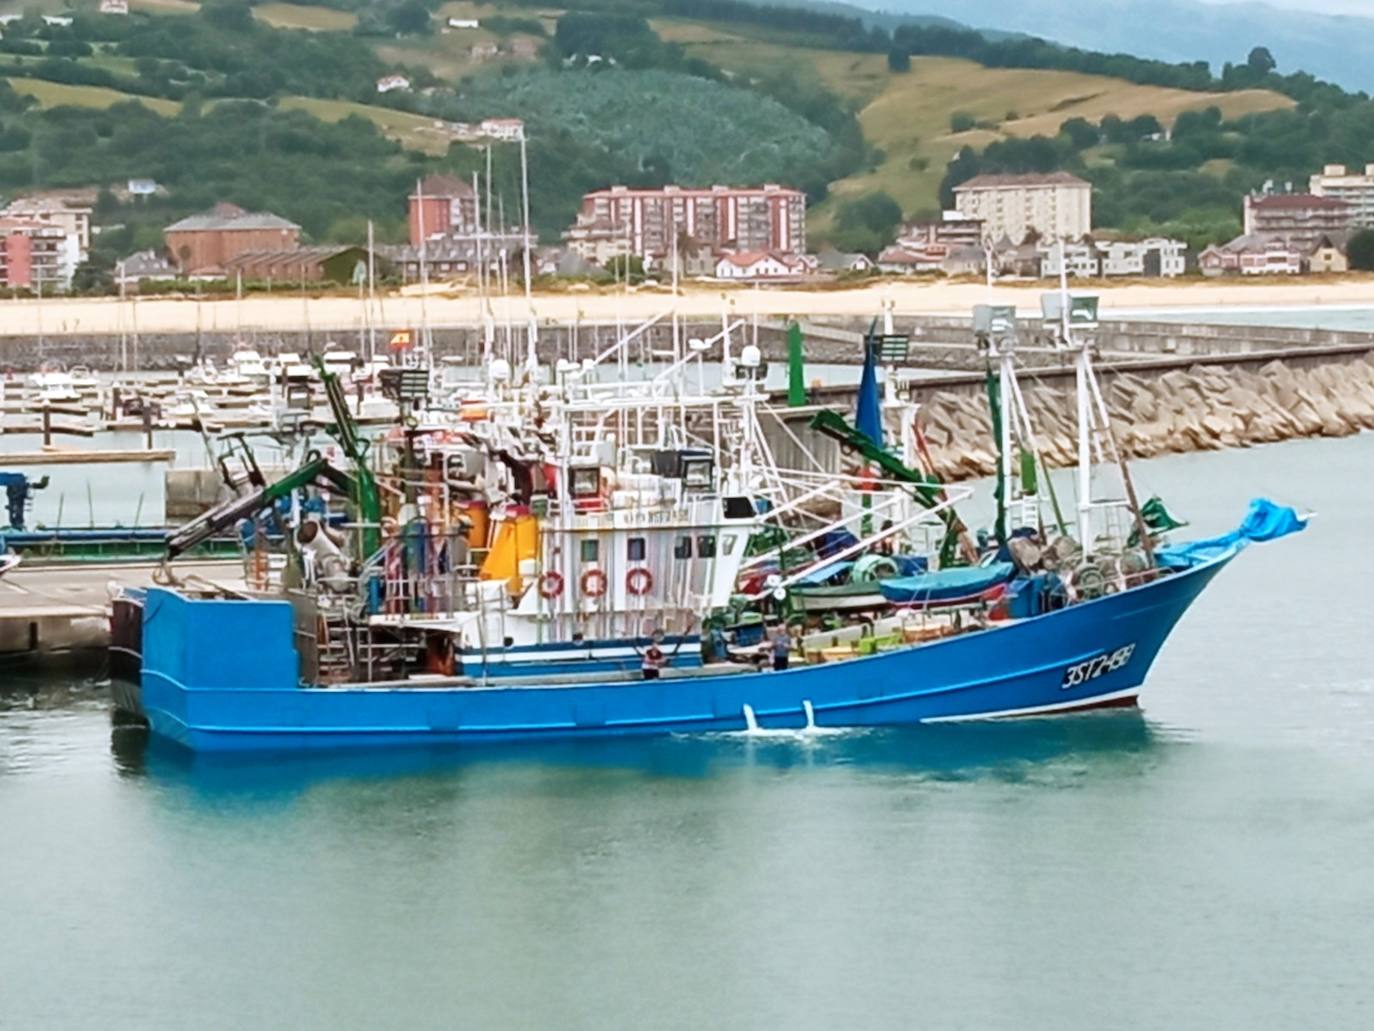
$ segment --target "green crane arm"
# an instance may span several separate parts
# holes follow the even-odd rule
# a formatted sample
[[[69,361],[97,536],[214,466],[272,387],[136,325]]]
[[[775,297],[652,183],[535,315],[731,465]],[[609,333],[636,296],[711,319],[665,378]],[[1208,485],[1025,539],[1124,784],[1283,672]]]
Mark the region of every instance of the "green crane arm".
[[[848,423],[839,413],[829,410],[821,410],[814,415],[809,424],[811,428],[838,441],[843,449],[857,453],[884,471],[891,479],[907,484],[916,500],[928,509],[936,508],[944,498],[943,485],[938,480],[910,468]],[[946,528],[946,534],[941,546],[941,560],[944,565],[952,564],[961,545],[965,558],[970,560],[977,555],[967,537],[967,527],[951,506],[940,513],[940,517]]]
[[[279,480],[267,485],[248,495],[231,499],[182,526],[167,537],[167,559],[174,559],[233,526],[240,520],[267,509],[296,490],[322,481],[351,496],[356,493],[357,485],[353,479],[316,454],[300,467]]]
[[[367,463],[367,442],[359,436],[356,425],[348,408],[343,386],[337,374],[327,368],[322,357],[316,357],[315,364],[324,384],[334,423],[326,429],[336,438],[352,464],[354,489],[351,495],[362,524],[362,558],[367,559],[378,551],[381,545],[381,506],[380,493],[375,477]]]
[[[811,428],[839,442],[843,448],[859,453],[868,461],[880,467],[892,479],[911,485],[915,496],[926,508],[933,508],[939,503],[940,483],[910,468],[888,452],[875,444],[866,435],[849,425],[843,416],[831,410],[823,410],[816,413],[809,422]]]

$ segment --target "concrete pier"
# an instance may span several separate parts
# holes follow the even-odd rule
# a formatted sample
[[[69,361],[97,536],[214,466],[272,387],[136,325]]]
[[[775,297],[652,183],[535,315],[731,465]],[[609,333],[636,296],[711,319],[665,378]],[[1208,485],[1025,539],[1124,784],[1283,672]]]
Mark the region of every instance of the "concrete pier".
[[[172,462],[176,456],[175,449],[86,449],[51,449],[34,452],[6,452],[2,459],[7,465],[18,466],[81,464]]]
[[[1221,325],[1105,319],[1094,333],[1105,361],[1118,357],[1204,357],[1265,351],[1374,346],[1371,333],[1291,327]],[[248,335],[228,330],[147,335],[142,342],[137,363],[138,369],[174,371],[206,358],[221,364],[236,350],[249,345],[265,355],[318,352],[330,340],[364,354],[357,327],[339,326],[333,329],[265,330]],[[31,371],[46,359],[113,371],[121,366],[120,338],[112,334],[74,332],[42,339],[19,335],[0,337],[0,352],[6,366],[18,372]],[[973,345],[970,317],[898,312],[895,316],[895,329],[912,337],[909,365],[922,368],[981,369],[981,359]],[[880,308],[864,315],[801,315],[808,362],[857,364],[863,360],[859,343]],[[540,320],[538,348],[541,361],[595,355],[615,343],[620,334],[634,327],[633,320],[568,322]],[[478,366],[482,353],[482,324],[476,320],[470,323],[430,322],[435,356]],[[786,361],[786,318],[733,316],[741,324],[734,334],[736,348],[756,336],[767,360]],[[670,319],[663,319],[642,334],[630,350],[633,361],[671,347],[673,327]],[[677,330],[682,340],[710,338],[722,330],[719,314],[711,317],[682,317]],[[1034,335],[1039,319],[1024,313],[1023,334]]]
[[[40,657],[103,649],[108,645],[110,629],[107,609],[112,586],[150,587],[158,563],[123,563],[50,566],[21,566],[0,577],[0,658]],[[172,568],[181,579],[192,577],[243,588],[242,566],[237,560],[178,564]]]

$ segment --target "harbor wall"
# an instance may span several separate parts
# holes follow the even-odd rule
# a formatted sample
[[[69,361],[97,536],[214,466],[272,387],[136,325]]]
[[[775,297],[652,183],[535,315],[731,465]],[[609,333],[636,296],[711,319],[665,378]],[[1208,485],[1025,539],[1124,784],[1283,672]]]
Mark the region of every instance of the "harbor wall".
[[[1131,458],[1258,445],[1305,437],[1342,437],[1374,428],[1374,355],[1303,364],[1274,360],[1256,367],[1212,365],[1173,369],[1153,374],[1121,371],[1105,372],[1100,380],[1119,446]],[[937,474],[950,481],[986,476],[996,471],[996,457],[986,396],[981,386],[925,391],[919,417]],[[1022,389],[1044,459],[1051,466],[1068,466],[1076,463],[1075,393],[1071,375],[1042,380],[1022,379]]]
[[[110,372],[121,370],[172,372],[208,360],[222,366],[236,349],[252,348],[265,355],[289,352],[305,355],[323,350],[328,345],[367,354],[371,341],[356,326],[336,329],[301,329],[297,331],[210,332],[125,335],[72,333],[46,336],[8,336],[0,338],[0,372],[28,373],[49,362]],[[1282,327],[1114,320],[1103,322],[1094,334],[1103,360],[1155,355],[1167,357],[1204,357],[1269,351],[1374,346],[1374,333]],[[910,335],[912,344],[906,365],[913,368],[972,370],[982,367],[982,359],[973,344],[970,319],[927,315],[897,315],[894,329]],[[861,339],[872,319],[838,316],[813,316],[802,321],[807,362],[825,364],[859,364],[862,359]],[[589,358],[608,350],[632,325],[605,323],[539,325],[540,360],[550,363],[561,357]],[[481,327],[452,324],[431,329],[435,357],[477,366],[482,359]],[[778,319],[740,320],[731,337],[736,349],[755,339],[769,362],[786,362],[786,322]],[[648,361],[672,348],[674,328],[665,318],[627,345],[630,361]],[[714,338],[722,329],[718,319],[681,321],[677,330],[682,340]],[[1038,322],[1021,320],[1025,343],[1041,343]],[[1028,364],[1055,364],[1054,356],[1027,351]],[[387,334],[378,333],[374,344],[384,352]],[[498,330],[498,347],[507,348],[505,330]]]

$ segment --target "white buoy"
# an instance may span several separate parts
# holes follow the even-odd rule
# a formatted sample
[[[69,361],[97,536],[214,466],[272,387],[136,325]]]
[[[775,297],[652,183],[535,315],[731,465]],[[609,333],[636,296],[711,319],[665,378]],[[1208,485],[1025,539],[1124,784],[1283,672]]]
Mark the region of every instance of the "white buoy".
[[[751,705],[745,703],[742,708],[742,712],[746,726],[746,732],[751,733],[757,733],[760,729],[757,722],[755,712]]]

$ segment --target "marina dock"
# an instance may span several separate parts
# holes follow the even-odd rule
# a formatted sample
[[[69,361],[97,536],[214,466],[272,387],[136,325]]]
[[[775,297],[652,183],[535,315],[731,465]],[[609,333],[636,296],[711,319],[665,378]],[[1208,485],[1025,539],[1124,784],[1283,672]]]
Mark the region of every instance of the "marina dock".
[[[57,465],[126,463],[171,462],[177,453],[172,449],[48,449],[47,450],[5,453],[4,460],[8,466]]]

